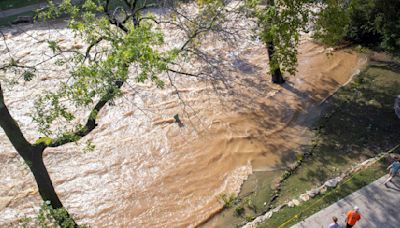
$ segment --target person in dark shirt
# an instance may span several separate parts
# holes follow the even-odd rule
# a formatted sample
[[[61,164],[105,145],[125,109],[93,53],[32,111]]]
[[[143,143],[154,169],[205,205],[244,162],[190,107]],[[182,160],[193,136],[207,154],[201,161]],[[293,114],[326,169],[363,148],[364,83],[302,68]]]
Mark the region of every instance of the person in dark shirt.
[[[395,156],[394,161],[390,166],[388,166],[387,170],[389,170],[389,177],[384,183],[386,186],[389,181],[391,182],[393,178],[394,177],[399,174],[400,168],[400,160],[397,156],[396,158]]]

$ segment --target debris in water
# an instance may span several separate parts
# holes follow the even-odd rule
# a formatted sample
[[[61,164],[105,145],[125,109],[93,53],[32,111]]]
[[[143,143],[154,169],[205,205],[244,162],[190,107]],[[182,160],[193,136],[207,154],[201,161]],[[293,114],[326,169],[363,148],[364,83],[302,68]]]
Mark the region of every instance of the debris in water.
[[[174,120],[175,118],[176,123],[178,123],[179,127],[184,127],[184,125],[180,119],[179,116],[179,114],[175,114],[177,115],[174,115]]]

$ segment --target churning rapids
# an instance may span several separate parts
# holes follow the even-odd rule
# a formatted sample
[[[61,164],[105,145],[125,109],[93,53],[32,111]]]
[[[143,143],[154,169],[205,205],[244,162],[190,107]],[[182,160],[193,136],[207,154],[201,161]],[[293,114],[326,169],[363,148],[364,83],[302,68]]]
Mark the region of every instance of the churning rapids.
[[[124,95],[101,111],[98,120],[99,125],[91,134],[77,143],[71,143],[59,148],[50,148],[45,150],[45,161],[57,192],[64,204],[79,222],[94,227],[180,227],[195,226],[223,207],[218,198],[223,193],[238,193],[243,182],[252,171],[279,169],[286,165],[286,161],[297,147],[308,143],[309,131],[305,119],[312,109],[352,77],[364,62],[363,57],[348,50],[331,51],[304,38],[301,43],[299,53],[299,66],[297,75],[289,78],[285,86],[273,85],[267,75],[268,61],[266,50],[261,42],[248,40],[229,44],[223,41],[214,41],[203,48],[219,59],[221,82],[216,83],[175,75],[175,85],[161,90],[148,83],[124,88]],[[32,215],[38,208],[41,202],[33,176],[13,148],[2,130],[0,132],[0,226],[16,226],[17,220],[25,215]],[[24,82],[5,88],[5,99],[13,117],[17,120],[28,139],[32,142],[39,137],[30,114],[33,109],[34,101],[44,90],[56,87],[58,81],[67,78],[66,69],[49,64],[43,70],[46,74],[29,82]],[[45,39],[57,40],[62,47],[83,48],[64,24],[56,24],[50,29],[43,25],[24,26],[25,34],[13,29],[5,31],[9,50],[23,63],[35,63],[44,58],[42,53],[50,53]],[[96,147],[93,152],[82,152],[87,140],[92,140]],[[8,57],[5,44],[1,41],[0,52],[2,61]],[[174,123],[174,114],[178,114],[185,126],[181,127]],[[169,43],[180,42],[171,37],[166,37]],[[250,28],[243,33],[251,34]]]

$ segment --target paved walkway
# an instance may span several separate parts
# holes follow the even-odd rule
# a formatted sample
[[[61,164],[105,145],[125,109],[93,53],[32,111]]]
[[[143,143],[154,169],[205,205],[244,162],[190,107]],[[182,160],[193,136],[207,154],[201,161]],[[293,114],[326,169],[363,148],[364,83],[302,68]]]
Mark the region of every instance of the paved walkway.
[[[27,12],[35,11],[35,10],[47,7],[47,3],[46,2],[42,2],[44,3],[41,3],[30,5],[23,7],[12,9],[4,10],[0,11],[0,18],[8,17],[20,14]]]
[[[0,13],[0,19],[3,18],[12,16],[28,12],[30,12],[47,7],[47,2],[41,2],[43,3],[39,3],[26,6],[18,8],[11,9],[5,10],[1,10]],[[71,0],[72,4],[77,4],[81,2],[83,0]],[[62,2],[62,0],[53,0],[53,3],[58,4]]]
[[[325,209],[315,214],[301,222],[291,227],[294,228],[327,228],[331,221],[331,217],[335,216],[339,218],[339,223],[342,228],[345,227],[345,216],[346,212],[356,205],[360,208],[361,220],[353,228],[400,228],[400,177],[395,178],[392,183],[388,182],[388,188],[382,184],[387,177],[385,176],[355,192]]]

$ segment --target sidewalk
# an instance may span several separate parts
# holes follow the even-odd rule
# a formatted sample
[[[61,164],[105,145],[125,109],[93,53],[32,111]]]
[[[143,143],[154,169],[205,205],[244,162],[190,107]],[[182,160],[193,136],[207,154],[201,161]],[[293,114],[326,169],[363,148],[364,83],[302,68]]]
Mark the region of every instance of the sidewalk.
[[[12,9],[11,9],[0,11],[0,19],[3,18],[12,16],[20,14],[27,12],[35,11],[35,10],[47,7],[47,3],[45,2],[43,3],[41,3],[30,5],[23,7]]]
[[[23,7],[12,9],[4,10],[0,10],[0,19],[28,12],[32,12],[36,10],[46,8],[47,6],[47,2],[42,2],[44,3],[39,3],[30,5]],[[78,4],[83,1],[81,0],[72,0],[71,3],[74,4]],[[53,0],[54,5],[55,4],[58,4],[62,2],[62,0]]]
[[[400,227],[400,177],[394,178],[393,182],[388,184],[388,188],[382,184],[388,176],[386,174],[385,176],[344,198],[332,205],[315,214],[301,222],[291,227],[294,228],[327,228],[331,221],[331,217],[334,216],[338,217],[340,226],[345,228],[345,215],[348,210],[352,209],[355,205],[360,208],[361,220],[353,228],[396,228]]]

